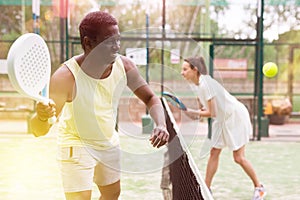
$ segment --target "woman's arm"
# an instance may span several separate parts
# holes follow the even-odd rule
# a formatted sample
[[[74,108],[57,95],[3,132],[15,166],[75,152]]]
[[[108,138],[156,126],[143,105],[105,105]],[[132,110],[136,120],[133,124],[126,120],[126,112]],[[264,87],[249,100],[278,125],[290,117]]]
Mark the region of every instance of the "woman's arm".
[[[201,117],[205,117],[209,118],[211,117],[215,117],[215,110],[214,106],[215,106],[214,102],[214,98],[211,99],[207,101],[208,108],[207,109],[203,108],[199,109],[195,109],[187,108],[187,110],[183,112],[186,114],[186,115],[192,119],[200,119]]]

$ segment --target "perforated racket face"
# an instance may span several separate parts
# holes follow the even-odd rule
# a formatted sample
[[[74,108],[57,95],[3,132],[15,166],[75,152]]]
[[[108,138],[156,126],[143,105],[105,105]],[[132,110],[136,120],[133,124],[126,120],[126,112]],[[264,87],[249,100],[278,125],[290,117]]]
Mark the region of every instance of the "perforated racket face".
[[[43,39],[39,35],[31,33],[20,36],[16,41],[15,41],[10,50],[8,56],[8,70],[10,78],[13,84],[19,92],[24,93],[31,96],[36,96],[45,86],[49,82],[51,70],[51,64],[49,51],[47,46]]]

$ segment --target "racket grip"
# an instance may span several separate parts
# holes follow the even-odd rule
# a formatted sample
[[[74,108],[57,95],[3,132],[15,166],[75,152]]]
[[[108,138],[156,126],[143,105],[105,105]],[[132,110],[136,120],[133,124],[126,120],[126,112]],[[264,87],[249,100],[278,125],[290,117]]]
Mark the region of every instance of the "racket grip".
[[[48,118],[48,123],[50,124],[54,124],[55,123],[57,119],[56,120],[56,116],[52,116],[54,117]]]

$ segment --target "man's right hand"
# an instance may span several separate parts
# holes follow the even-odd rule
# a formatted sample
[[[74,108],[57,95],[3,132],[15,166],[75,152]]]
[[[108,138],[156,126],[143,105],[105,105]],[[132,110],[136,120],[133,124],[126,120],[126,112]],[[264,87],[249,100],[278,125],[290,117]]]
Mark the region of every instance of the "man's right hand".
[[[43,102],[38,102],[36,105],[36,109],[37,117],[40,121],[45,122],[50,118],[56,115],[56,110],[55,106],[56,106],[53,100],[49,100],[51,101],[47,104],[46,104]]]

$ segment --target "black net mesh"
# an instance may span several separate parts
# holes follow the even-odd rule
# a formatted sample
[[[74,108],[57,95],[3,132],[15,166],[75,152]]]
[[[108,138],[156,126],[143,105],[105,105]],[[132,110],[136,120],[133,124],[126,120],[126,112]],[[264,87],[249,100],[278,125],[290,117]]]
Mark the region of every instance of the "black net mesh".
[[[201,193],[201,189],[196,177],[189,163],[189,159],[190,159],[184,149],[183,149],[172,121],[170,118],[171,113],[169,113],[166,108],[165,110],[167,129],[170,135],[168,147],[168,153],[170,164],[169,163],[170,179],[172,187],[172,199],[175,200],[204,200],[204,199]]]

